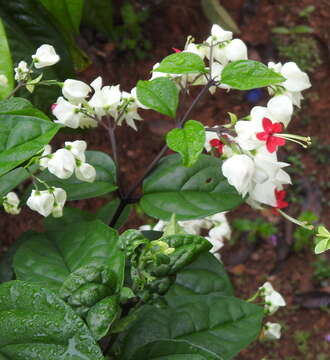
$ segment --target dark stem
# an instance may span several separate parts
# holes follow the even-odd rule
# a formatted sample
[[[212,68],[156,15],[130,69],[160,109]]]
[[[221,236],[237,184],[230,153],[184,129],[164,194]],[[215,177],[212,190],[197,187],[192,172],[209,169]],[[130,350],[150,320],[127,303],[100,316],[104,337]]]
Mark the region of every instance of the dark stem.
[[[129,200],[138,187],[142,184],[143,180],[151,173],[159,161],[166,152],[168,150],[168,146],[165,144],[157,155],[150,164],[137,181],[128,191],[122,198],[120,203],[110,223],[110,227],[114,227],[118,220],[121,214],[124,209],[130,202]],[[176,127],[181,128],[189,118],[191,114],[200,100],[205,96],[210,87],[214,85],[214,82],[211,78],[203,88],[194,100],[180,121],[178,123]]]
[[[13,96],[20,88],[24,86],[24,83],[20,82],[19,82],[16,87],[12,90],[10,94],[9,93],[5,99],[6,100]]]

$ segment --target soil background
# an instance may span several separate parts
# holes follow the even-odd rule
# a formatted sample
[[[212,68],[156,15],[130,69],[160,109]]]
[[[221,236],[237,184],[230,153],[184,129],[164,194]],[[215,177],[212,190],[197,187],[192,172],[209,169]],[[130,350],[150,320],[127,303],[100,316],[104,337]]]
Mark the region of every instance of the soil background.
[[[298,154],[304,169],[292,175],[294,182],[292,191],[303,199],[302,203],[293,203],[288,212],[298,216],[302,209],[316,211],[322,222],[330,226],[330,152],[326,147],[330,142],[330,124],[329,120],[330,104],[330,0],[262,0],[258,1],[222,0],[222,4],[239,25],[241,32],[238,36],[248,44],[249,58],[264,61],[286,61],[279,57],[273,39],[272,28],[280,26],[290,27],[300,23],[299,11],[313,4],[316,8],[306,21],[314,30],[313,36],[316,40],[320,51],[322,63],[310,75],[313,87],[304,93],[306,99],[301,110],[295,114],[289,128],[290,132],[317,138],[318,149],[325,157],[325,161],[320,162],[317,153],[294,146],[289,147],[287,151],[280,154],[283,160],[288,156]],[[235,286],[237,296],[248,299],[267,278],[286,298],[288,305],[270,320],[280,322],[283,326],[282,340],[275,342],[256,342],[237,356],[236,360],[296,360],[300,359],[315,360],[330,360],[330,341],[325,339],[330,332],[329,293],[328,300],[318,297],[316,291],[330,291],[330,282],[322,289],[318,288],[312,278],[313,273],[312,262],[316,260],[310,249],[294,254],[290,249],[293,227],[265,211],[262,215],[265,219],[277,224],[280,229],[277,246],[268,241],[261,241],[251,250],[243,239],[234,246],[226,245],[221,254]],[[152,66],[176,48],[183,49],[188,34],[193,35],[198,43],[204,40],[210,32],[210,23],[203,14],[199,0],[182,0],[178,1],[163,1],[153,6],[152,15],[144,26],[144,34],[154,44],[149,57],[139,61],[131,54],[119,54],[114,44],[94,35],[85,28],[79,41],[92,60],[92,65],[78,77],[89,82],[101,74],[105,84],[121,84],[121,89],[129,91],[139,79],[147,79]],[[127,188],[132,185],[162,147],[165,133],[174,126],[172,121],[155,113],[140,111],[144,121],[138,124],[138,132],[124,126],[117,130],[123,187]],[[253,105],[246,100],[246,93],[217,91],[215,95],[207,97],[199,104],[192,117],[210,126],[227,121],[227,111],[246,116]],[[2,213],[0,220],[1,228],[0,243],[3,251],[24,231],[31,229],[42,230],[42,218],[25,208],[20,216],[14,217]],[[83,134],[90,150],[100,150],[111,154],[108,135],[100,128]],[[93,211],[109,199],[101,198],[76,202],[72,205]],[[229,217],[253,219],[261,215],[244,206]],[[129,218],[129,226],[136,227],[150,220],[134,211]],[[78,139],[81,135],[60,134],[53,143],[59,145],[69,138]],[[296,295],[305,292],[312,292],[302,307],[296,304]],[[188,107],[196,91],[192,91],[192,98],[183,100],[183,110]],[[263,105],[267,101],[265,96],[257,103]],[[243,260],[236,261],[243,254]]]

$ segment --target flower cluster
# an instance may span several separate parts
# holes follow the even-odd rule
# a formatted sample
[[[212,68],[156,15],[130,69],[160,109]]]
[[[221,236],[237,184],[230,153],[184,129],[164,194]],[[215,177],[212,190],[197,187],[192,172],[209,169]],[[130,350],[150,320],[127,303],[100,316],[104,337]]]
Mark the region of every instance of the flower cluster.
[[[49,216],[51,214],[55,217],[61,217],[63,214],[63,208],[65,204],[67,196],[66,192],[61,188],[52,187],[45,190],[33,190],[30,196],[27,201],[27,204],[29,208],[37,212],[45,217]]]
[[[285,200],[285,185],[291,184],[290,175],[283,169],[291,164],[278,161],[277,152],[280,147],[285,145],[288,139],[305,147],[310,144],[310,138],[301,136],[283,133],[284,128],[288,127],[293,114],[294,106],[299,106],[302,98],[301,92],[311,86],[308,75],[300,70],[294,62],[283,64],[268,63],[268,67],[285,77],[285,81],[269,88],[269,92],[272,97],[265,106],[254,106],[249,115],[243,119],[232,121],[230,125],[215,127],[206,131],[206,140],[205,147],[206,151],[217,151],[225,160],[222,166],[222,172],[232,186],[245,198],[247,203],[257,209],[261,209],[264,204],[277,209],[283,209],[289,205]],[[225,55],[233,46],[236,54],[241,54],[240,58],[245,58],[246,54],[241,43],[233,39],[228,45],[228,38],[232,35],[216,26],[213,26],[211,39],[225,41],[215,47],[214,55],[215,61],[226,63],[238,57]]]
[[[33,66],[38,69],[55,65],[60,59],[59,55],[56,52],[53,46],[46,44],[44,44],[39,47],[34,55],[32,55],[32,64],[29,66],[26,61],[20,61],[17,67],[14,68],[15,76],[14,75],[15,80],[20,81],[27,81],[33,72],[32,68]]]
[[[63,83],[62,92],[62,96],[58,98],[56,102],[52,107],[53,114],[56,118],[56,122],[71,128],[77,128],[96,127],[98,123],[102,123],[102,118],[114,119],[115,124],[120,125],[125,121],[127,125],[136,130],[135,120],[142,120],[137,111],[140,105],[137,100],[134,88],[130,93],[120,90],[119,85],[111,86],[102,86],[102,78],[98,76],[90,85],[78,80],[68,79]]]
[[[210,251],[219,261],[220,259],[219,250],[223,247],[225,239],[230,239],[231,235],[231,229],[226,218],[225,213],[219,213],[212,216],[200,219],[193,220],[179,221],[178,224],[186,233],[194,235],[201,235],[202,231],[208,230],[208,235],[204,237],[213,245]],[[169,223],[165,221],[161,220],[153,226],[147,225],[140,226],[140,230],[147,230],[162,231],[166,228]]]
[[[86,157],[85,152],[87,145],[85,141],[79,140],[71,142],[65,142],[65,147],[58,150],[52,154],[50,145],[46,146],[39,162],[41,170],[48,169],[49,172],[61,179],[67,179],[75,173],[75,175],[79,180],[87,182],[94,182],[96,176],[96,172],[94,167],[86,162]]]

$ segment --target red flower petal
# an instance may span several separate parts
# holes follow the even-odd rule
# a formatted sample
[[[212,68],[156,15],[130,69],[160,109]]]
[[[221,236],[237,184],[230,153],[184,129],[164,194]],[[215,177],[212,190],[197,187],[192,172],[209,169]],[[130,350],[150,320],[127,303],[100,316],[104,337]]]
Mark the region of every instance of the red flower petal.
[[[212,147],[216,147],[220,145],[221,143],[222,142],[218,139],[213,139],[209,141],[209,142]]]
[[[273,132],[275,133],[279,133],[281,132],[283,127],[281,123],[274,123],[273,126]]]
[[[271,133],[273,129],[273,124],[269,118],[264,117],[262,120],[262,124],[263,128],[267,133]]]
[[[266,141],[268,139],[269,135],[265,132],[260,132],[256,134],[257,139],[258,139],[262,141]]]
[[[172,50],[176,53],[178,53],[183,52],[181,50],[173,47]]]
[[[267,141],[266,139],[266,144],[267,150],[271,153],[275,152],[276,151],[278,146],[277,142],[276,137],[272,136],[268,136]]]

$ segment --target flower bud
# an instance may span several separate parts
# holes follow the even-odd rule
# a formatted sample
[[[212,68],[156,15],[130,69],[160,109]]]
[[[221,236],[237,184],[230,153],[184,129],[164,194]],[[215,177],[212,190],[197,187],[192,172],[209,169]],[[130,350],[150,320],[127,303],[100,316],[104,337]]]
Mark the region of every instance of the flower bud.
[[[4,209],[8,214],[17,215],[21,212],[21,209],[19,207],[20,200],[19,199],[15,192],[9,192],[3,199],[3,205]]]
[[[87,163],[82,163],[76,167],[75,174],[78,179],[82,181],[89,182],[95,182],[96,172],[95,168],[91,165]]]
[[[67,198],[67,195],[65,191],[61,188],[51,188],[51,191],[53,195],[55,200],[52,212],[53,217],[59,217],[63,216],[63,208]]]
[[[255,170],[255,166],[253,160],[248,156],[243,154],[241,155],[235,155],[224,161],[222,168],[222,173],[227,179],[230,184],[235,187],[238,192],[244,196],[245,196],[251,187],[251,182],[253,178]]]
[[[62,179],[66,179],[70,177],[73,173],[75,169],[76,165],[74,156],[69,150],[65,149],[60,149],[55,152],[55,153],[51,155],[51,157],[48,162],[48,170],[53,174],[59,178]]]
[[[32,190],[32,192],[30,196],[27,201],[27,206],[32,210],[36,211],[40,214],[46,217],[50,215],[53,209],[54,203],[55,202],[54,195],[48,190],[38,191],[40,190]]]
[[[29,70],[28,65],[25,61],[20,61],[18,64],[18,66],[14,68],[15,75],[14,77],[16,81],[21,81],[26,80],[27,76],[30,72],[32,72],[33,71]]]
[[[46,44],[44,44],[39,47],[34,55],[32,55],[32,58],[34,62],[34,65],[37,69],[54,65],[55,64],[60,60],[60,57],[57,55],[55,50],[53,46]]]
[[[277,323],[274,323],[268,322],[265,324],[263,336],[267,339],[272,340],[276,340],[280,339],[281,335],[281,325]]]
[[[46,145],[39,161],[40,168],[42,171],[46,169],[48,167],[49,157],[46,155],[50,155],[52,150],[51,146],[49,145],[50,144]]]

